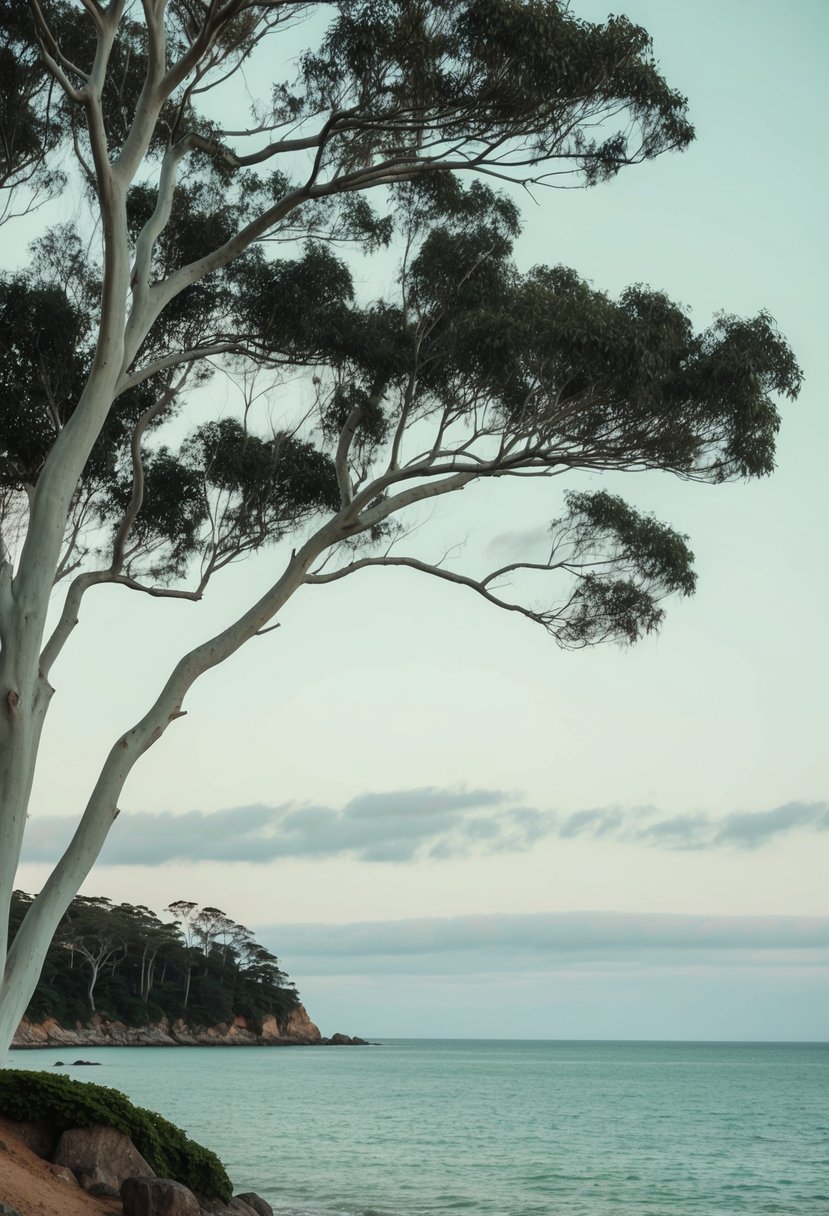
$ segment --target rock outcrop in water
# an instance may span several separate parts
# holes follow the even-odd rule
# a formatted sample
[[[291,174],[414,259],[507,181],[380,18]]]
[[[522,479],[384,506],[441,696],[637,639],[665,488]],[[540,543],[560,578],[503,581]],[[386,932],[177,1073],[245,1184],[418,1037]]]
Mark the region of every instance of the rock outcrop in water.
[[[237,1016],[230,1022],[208,1027],[195,1026],[180,1019],[172,1021],[163,1017],[159,1022],[136,1027],[96,1014],[88,1023],[65,1027],[52,1017],[39,1022],[23,1019],[13,1040],[13,1046],[23,1048],[64,1046],[77,1047],[110,1046],[194,1046],[364,1045],[364,1040],[336,1033],[330,1040],[323,1037],[303,1006],[299,1005],[281,1023],[272,1014],[263,1017],[259,1031],[247,1018]]]

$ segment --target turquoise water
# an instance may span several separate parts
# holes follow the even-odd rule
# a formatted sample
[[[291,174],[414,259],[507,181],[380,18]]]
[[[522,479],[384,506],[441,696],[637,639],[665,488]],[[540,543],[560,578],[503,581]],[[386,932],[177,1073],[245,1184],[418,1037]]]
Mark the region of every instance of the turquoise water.
[[[824,1216],[829,1212],[829,1044],[752,1044],[391,1040],[366,1048],[208,1048],[84,1049],[80,1054],[103,1065],[93,1070],[66,1068],[67,1075],[120,1088],[139,1104],[156,1109],[220,1153],[238,1190],[258,1190],[282,1216],[439,1216],[467,1211],[486,1216],[728,1216],[732,1214]],[[15,1052],[13,1066],[51,1069],[55,1059],[74,1060],[75,1052]]]

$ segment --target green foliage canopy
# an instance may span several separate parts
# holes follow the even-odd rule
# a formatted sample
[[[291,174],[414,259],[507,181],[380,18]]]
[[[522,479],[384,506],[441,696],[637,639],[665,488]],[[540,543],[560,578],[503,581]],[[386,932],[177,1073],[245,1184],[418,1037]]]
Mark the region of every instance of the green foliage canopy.
[[[380,470],[391,434],[430,423],[465,436],[455,444],[502,447],[496,475],[527,469],[669,470],[685,478],[715,482],[770,473],[779,418],[775,397],[797,393],[801,372],[766,312],[748,320],[721,315],[706,331],[695,333],[686,311],[657,291],[638,285],[614,300],[562,265],[519,272],[511,255],[519,221],[514,205],[487,185],[436,177],[396,188],[391,228],[408,241],[409,259],[400,272],[401,302],[358,300],[350,268],[332,249],[312,240],[296,258],[265,258],[259,250],[233,272],[221,306],[225,315],[232,304],[235,344],[261,365],[315,368],[317,429],[258,435],[246,419],[224,418],[198,425],[177,446],[149,446],[142,460],[142,503],[131,525],[125,563],[128,575],[166,582],[185,577],[195,557],[210,571],[282,537],[323,512],[336,513],[341,504],[333,455],[351,413],[356,414],[353,448],[366,470]],[[46,383],[55,401],[70,401],[94,357],[94,339],[84,342],[82,309],[58,285],[34,274],[0,282],[0,295],[14,321],[6,328],[6,485],[22,485],[49,446],[49,419],[30,425]],[[599,494],[593,511],[588,560],[584,529],[572,512],[565,517],[579,530],[575,550],[586,562],[561,559],[562,519],[553,524],[560,548],[550,567],[577,576],[581,589],[537,618],[568,647],[607,638],[631,641],[660,621],[659,599],[672,592],[691,593],[690,550],[682,549],[686,577],[659,562],[666,552],[652,527],[639,520],[640,546],[653,539],[646,567],[622,561],[616,548],[622,517],[611,521],[609,502],[631,523],[632,508]],[[115,536],[129,510],[135,488],[134,434],[139,411],[152,401],[153,376],[120,397],[88,463],[78,497]],[[588,627],[590,605],[597,613],[597,628]]]
[[[103,943],[116,948],[102,967],[95,988],[95,1007],[101,1015],[136,1026],[181,1018],[194,1027],[215,1026],[242,1015],[258,1030],[268,1014],[283,1023],[299,1003],[299,993],[273,954],[255,940],[250,932],[220,911],[191,905],[193,933],[186,939],[178,919],[163,923],[148,907],[114,903],[105,897],[76,897],[66,911],[48,951],[38,984],[26,1012],[36,1022],[51,1016],[65,1026],[88,1023],[91,1013],[88,996],[89,970],[84,951],[95,956]],[[10,941],[14,937],[34,897],[16,890],[11,904]]]

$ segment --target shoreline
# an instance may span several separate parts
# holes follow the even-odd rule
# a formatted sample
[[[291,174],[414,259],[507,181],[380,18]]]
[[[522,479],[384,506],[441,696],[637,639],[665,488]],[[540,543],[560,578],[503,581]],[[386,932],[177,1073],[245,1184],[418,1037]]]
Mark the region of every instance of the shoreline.
[[[179,1042],[171,1040],[156,1042],[126,1042],[89,1040],[85,1042],[79,1041],[57,1041],[41,1043],[27,1043],[11,1044],[9,1051],[55,1051],[67,1047],[92,1049],[103,1048],[194,1048],[202,1047],[219,1048],[227,1047],[236,1048],[305,1048],[339,1046],[380,1046],[381,1044],[356,1037],[342,1036],[338,1038],[322,1038],[316,1041],[292,1040],[239,1040],[231,1041]]]
[[[256,1023],[241,1015],[213,1026],[191,1025],[181,1017],[172,1021],[167,1017],[139,1026],[131,1026],[122,1021],[96,1013],[86,1024],[77,1022],[71,1027],[65,1027],[53,1017],[34,1023],[24,1017],[13,1039],[11,1051],[48,1049],[69,1052],[101,1047],[257,1046],[291,1047],[296,1046],[366,1046],[365,1040],[340,1033],[325,1038],[311,1020],[303,1006],[299,1005],[281,1022],[271,1013]]]

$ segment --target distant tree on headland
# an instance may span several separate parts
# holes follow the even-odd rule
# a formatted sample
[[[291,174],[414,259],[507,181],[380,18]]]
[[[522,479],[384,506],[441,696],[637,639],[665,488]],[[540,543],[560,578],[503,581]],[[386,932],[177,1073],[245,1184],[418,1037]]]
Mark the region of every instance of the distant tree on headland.
[[[241,1014],[257,1027],[268,1014],[284,1020],[299,1003],[297,988],[279,966],[278,959],[254,941],[252,933],[222,913],[224,934],[221,940],[209,933],[196,947],[188,944],[178,922],[162,922],[149,908],[80,896],[71,902],[48,952],[39,983],[26,1012],[33,1021],[53,1017],[66,1026],[87,1022],[94,1012],[135,1026],[180,1017],[195,1025],[214,1025]],[[12,899],[11,940],[34,897],[17,890]],[[193,903],[194,921],[214,925],[216,909],[201,909]]]

